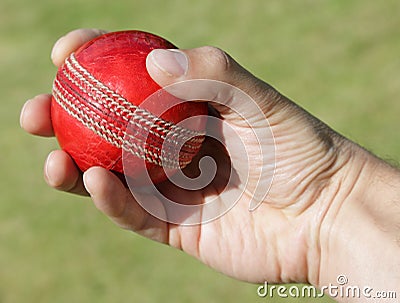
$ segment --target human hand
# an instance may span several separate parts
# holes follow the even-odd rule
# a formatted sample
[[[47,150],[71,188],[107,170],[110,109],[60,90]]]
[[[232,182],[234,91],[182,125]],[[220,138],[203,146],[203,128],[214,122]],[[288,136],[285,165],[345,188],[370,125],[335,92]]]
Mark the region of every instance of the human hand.
[[[211,183],[201,190],[188,191],[167,182],[157,185],[158,190],[167,196],[174,196],[180,203],[201,205],[214,198],[222,205],[231,203],[232,195],[240,198],[232,208],[222,216],[207,223],[188,226],[170,223],[157,219],[142,208],[130,191],[114,174],[99,167],[94,167],[82,174],[68,155],[60,150],[50,153],[45,165],[45,178],[49,185],[58,189],[82,195],[90,194],[95,206],[121,227],[134,231],[147,237],[183,250],[215,269],[238,279],[254,282],[308,282],[318,286],[328,276],[324,267],[329,254],[325,248],[330,244],[329,231],[334,225],[337,215],[349,191],[358,193],[358,181],[368,161],[373,167],[378,160],[351,142],[341,137],[320,121],[283,96],[270,86],[253,76],[222,51],[211,46],[172,53],[164,50],[155,50],[148,56],[147,65],[149,74],[162,87],[186,80],[199,79],[215,80],[230,84],[231,88],[216,92],[212,90],[209,99],[225,100],[225,106],[217,102],[209,102],[221,117],[241,138],[247,138],[246,147],[250,154],[258,148],[260,143],[250,132],[246,123],[229,108],[240,105],[243,100],[235,91],[235,87],[248,94],[262,112],[253,111],[251,106],[242,106],[241,114],[252,119],[254,125],[268,120],[270,128],[264,129],[266,136],[272,132],[274,140],[260,140],[266,150],[271,150],[271,144],[275,152],[275,172],[269,191],[258,208],[251,213],[248,208],[253,197],[250,189],[255,189],[259,168],[256,161],[250,162],[248,182],[243,185],[241,175],[241,159],[233,153],[227,158],[226,149],[234,148],[234,141],[231,135],[222,128],[220,134],[225,142],[225,146],[207,138],[197,160],[206,155],[211,156],[218,165],[217,175]],[[39,95],[27,103],[21,115],[21,124],[26,131],[41,136],[53,136],[50,114],[50,95]],[[77,30],[61,39],[54,48],[52,58],[56,66],[60,65],[67,56],[85,42],[103,33],[95,30]],[[227,186],[227,174],[232,166],[239,175],[235,188],[228,192],[222,190]],[[196,160],[184,171],[188,175],[196,175],[198,169]],[[183,98],[190,98],[191,91],[173,92]]]

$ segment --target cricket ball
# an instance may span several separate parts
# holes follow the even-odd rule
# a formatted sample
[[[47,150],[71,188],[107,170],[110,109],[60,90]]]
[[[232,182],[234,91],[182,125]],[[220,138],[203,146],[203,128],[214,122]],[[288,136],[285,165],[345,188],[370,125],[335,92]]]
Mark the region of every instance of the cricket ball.
[[[146,57],[152,49],[171,49],[177,47],[161,37],[141,31],[123,31],[110,33],[100,36],[82,46],[68,57],[58,71],[54,82],[51,109],[52,124],[60,147],[72,157],[80,170],[84,171],[93,166],[100,166],[133,179],[139,184],[144,180],[150,180],[155,183],[165,180],[168,174],[185,167],[193,158],[199,150],[204,139],[205,119],[207,112],[206,102],[184,102],[169,94],[151,79],[146,69]]]

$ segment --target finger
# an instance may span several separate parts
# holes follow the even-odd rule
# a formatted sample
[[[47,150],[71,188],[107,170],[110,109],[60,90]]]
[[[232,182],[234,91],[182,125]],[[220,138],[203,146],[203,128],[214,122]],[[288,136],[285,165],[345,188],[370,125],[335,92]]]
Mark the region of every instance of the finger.
[[[134,231],[144,236],[163,243],[167,243],[168,237],[167,224],[148,214],[135,200],[129,190],[122,183],[118,177],[111,172],[101,167],[92,167],[84,173],[83,179],[85,186],[91,197],[96,207],[107,216],[116,224],[120,227]]]
[[[70,156],[66,152],[59,150],[57,150],[50,153],[46,161],[44,169],[44,174],[46,182],[52,187],[62,191],[68,192],[81,195],[87,196],[88,194],[83,184],[82,178],[82,174]]]
[[[58,67],[62,64],[67,56],[76,50],[85,43],[107,32],[106,31],[97,29],[78,29],[68,33],[68,34],[62,37],[56,42],[54,46],[51,54],[51,58],[54,64]]]
[[[146,64],[149,74],[160,86],[165,87],[172,84],[180,82],[177,88],[165,88],[170,92],[180,98],[188,100],[214,100],[220,103],[229,103],[228,106],[238,107],[243,106],[243,99],[249,97],[253,99],[257,105],[261,107],[266,111],[268,106],[270,107],[280,101],[281,97],[278,92],[266,83],[258,79],[232,59],[232,58],[220,49],[208,46],[189,50],[172,50],[156,49],[149,53]]]
[[[32,134],[47,137],[54,136],[54,132],[52,126],[50,115],[51,95],[43,94],[44,95],[39,95],[30,100],[25,103],[21,111],[20,118],[20,124],[23,129],[28,132]]]

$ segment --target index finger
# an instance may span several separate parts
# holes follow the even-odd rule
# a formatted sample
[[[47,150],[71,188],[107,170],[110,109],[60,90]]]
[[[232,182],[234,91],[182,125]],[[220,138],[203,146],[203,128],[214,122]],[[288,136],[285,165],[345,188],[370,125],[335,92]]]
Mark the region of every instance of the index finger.
[[[62,37],[56,42],[54,46],[51,54],[51,58],[53,62],[57,67],[61,66],[67,56],[76,50],[85,43],[101,35],[106,33],[106,31],[98,29],[78,29],[68,33],[68,34]]]

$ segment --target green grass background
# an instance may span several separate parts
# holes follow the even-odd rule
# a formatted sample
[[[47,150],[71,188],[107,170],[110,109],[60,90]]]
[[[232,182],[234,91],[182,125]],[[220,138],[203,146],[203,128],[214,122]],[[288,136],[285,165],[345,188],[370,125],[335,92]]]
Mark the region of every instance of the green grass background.
[[[257,286],[235,281],[209,269],[181,253],[165,246],[158,245],[114,226],[93,207],[89,200],[58,192],[47,187],[42,178],[42,164],[48,152],[58,147],[54,139],[34,138],[22,132],[18,124],[19,111],[25,100],[37,94],[50,91],[55,70],[49,59],[51,47],[58,37],[73,29],[83,27],[97,27],[111,30],[140,29],[156,33],[167,38],[184,49],[210,44],[223,48],[253,73],[276,87],[338,131],[388,160],[396,163],[400,158],[399,116],[400,112],[400,0],[377,1],[369,0],[305,1],[257,0],[229,1],[203,0],[137,1],[79,0],[0,0],[0,89],[1,93],[0,126],[0,302],[200,302],[332,302],[328,299],[269,299],[256,297]]]

